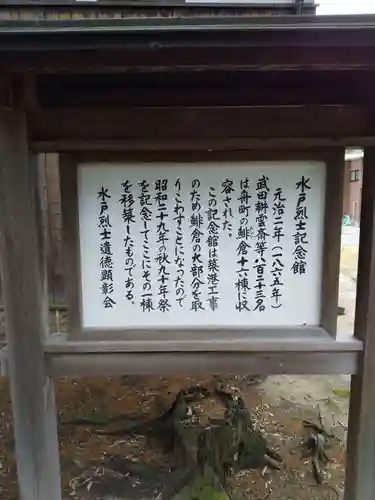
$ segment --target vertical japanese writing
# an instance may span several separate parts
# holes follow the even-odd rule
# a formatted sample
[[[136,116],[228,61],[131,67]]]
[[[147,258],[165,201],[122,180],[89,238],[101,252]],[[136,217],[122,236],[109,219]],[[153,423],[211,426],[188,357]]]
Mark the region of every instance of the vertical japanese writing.
[[[292,268],[293,273],[301,275],[306,273],[306,269],[307,263],[306,264],[308,238],[307,229],[308,214],[306,202],[307,195],[307,191],[311,189],[311,186],[309,185],[310,179],[302,176],[300,181],[296,182],[296,189],[298,196],[296,206],[296,210],[294,218],[295,222],[295,233],[293,234],[294,246],[293,257],[294,255],[294,262]]]
[[[237,291],[236,305],[236,309],[240,312],[245,310],[250,311],[248,303],[249,280],[249,259],[248,254],[251,247],[248,241],[250,237],[249,217],[250,203],[251,197],[249,193],[250,185],[250,180],[247,178],[240,181],[240,196],[238,197],[239,205],[238,209],[239,217],[239,225],[237,232],[236,239],[238,243],[236,248],[237,262],[237,279],[235,283],[235,287]]]
[[[101,230],[100,235],[100,291],[102,296],[104,296],[103,302],[104,308],[112,308],[116,303],[112,297],[114,292],[113,277],[113,269],[112,236],[112,227],[109,214],[109,208],[108,201],[111,197],[107,189],[102,186],[97,194],[100,201],[100,210],[98,218],[98,226]]]
[[[176,266],[177,275],[174,281],[175,287],[176,302],[182,307],[185,299],[186,299],[185,286],[185,256],[183,240],[183,230],[182,225],[185,218],[184,212],[186,211],[181,200],[181,182],[178,178],[175,184],[176,194],[175,192],[174,220],[176,223],[176,235],[174,253],[174,263]]]
[[[192,295],[191,310],[195,312],[200,310],[204,310],[201,294],[202,294],[201,288],[204,283],[203,278],[204,268],[203,270],[202,251],[201,240],[203,236],[203,232],[201,230],[203,223],[203,217],[201,213],[201,193],[199,192],[200,184],[200,180],[196,179],[192,181],[192,187],[190,194],[192,214],[190,218],[190,226],[192,229],[191,236],[192,252],[192,262],[191,273],[193,278],[191,283]]]
[[[121,184],[123,192],[119,201],[123,205],[122,216],[123,221],[125,224],[125,236],[124,240],[125,258],[124,264],[126,276],[125,285],[125,296],[127,300],[134,304],[134,289],[135,285],[134,281],[133,270],[135,267],[134,248],[135,244],[133,231],[132,230],[135,223],[134,205],[135,201],[132,191],[132,186],[131,181],[127,180]]]
[[[143,330],[173,326],[180,329],[219,325],[231,327],[311,325],[318,324],[320,311],[322,260],[324,256],[323,225],[325,212],[326,166],[319,162],[301,162],[296,166],[287,162],[278,165],[263,162],[237,164],[219,168],[199,164],[161,165],[156,169],[148,164],[107,166],[105,171],[97,167],[80,166],[79,189],[80,258],[82,269],[82,321],[85,328],[137,328]]]
[[[217,196],[215,188],[211,186],[209,189],[208,198],[208,208],[206,212],[208,223],[207,232],[208,236],[207,240],[208,250],[208,272],[207,276],[208,292],[208,300],[209,308],[214,312],[219,306],[219,293],[218,289],[220,281],[219,258],[218,254],[219,250],[220,218],[217,206],[218,205]]]
[[[168,214],[168,179],[163,179],[155,181],[155,193],[156,209],[157,213],[156,217],[158,220],[156,231],[157,255],[155,259],[158,265],[158,274],[157,281],[159,285],[157,294],[159,298],[158,300],[157,309],[158,310],[164,313],[169,311],[171,307],[168,296],[171,292],[168,288],[168,283],[170,279],[169,265],[172,263],[169,260],[167,245],[169,238],[169,234],[170,230],[167,226]]]
[[[142,285],[140,305],[143,312],[149,312],[154,310],[153,296],[152,292],[151,275],[151,258],[150,253],[151,253],[149,237],[150,229],[149,223],[152,221],[152,204],[150,190],[150,184],[145,180],[139,181],[140,191],[139,199],[140,205],[140,211],[141,229],[140,233],[143,239],[142,246],[142,259],[141,263],[142,275]]]
[[[266,308],[264,301],[266,297],[264,290],[265,286],[265,270],[267,266],[267,263],[265,255],[268,248],[267,245],[267,238],[269,235],[266,231],[268,216],[268,195],[269,189],[267,183],[269,179],[263,175],[258,180],[256,190],[257,199],[255,203],[255,208],[257,229],[256,238],[255,251],[258,255],[255,260],[254,264],[254,268],[256,271],[255,298],[255,304],[254,311],[258,310],[262,313]]]
[[[285,238],[284,229],[285,199],[283,196],[281,188],[277,188],[274,192],[272,209],[273,211],[273,233],[272,237],[273,241],[272,254],[272,265],[271,274],[273,278],[271,285],[271,308],[280,308],[282,305],[282,295],[281,291],[284,285],[282,281],[282,274],[285,266],[283,262],[283,239]]]
[[[232,199],[232,194],[235,190],[234,185],[234,180],[225,179],[221,184],[221,188],[222,188],[221,192],[224,196],[223,201],[224,206],[222,214],[223,218],[222,228],[224,233],[226,232],[230,238],[233,234],[232,229],[232,225],[233,213],[231,205]]]

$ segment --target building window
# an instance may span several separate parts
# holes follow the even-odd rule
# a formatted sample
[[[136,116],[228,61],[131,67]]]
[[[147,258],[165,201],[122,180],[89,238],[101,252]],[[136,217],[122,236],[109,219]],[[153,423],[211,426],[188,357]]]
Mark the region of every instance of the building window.
[[[360,181],[360,170],[356,169],[358,170],[351,170],[350,173],[350,182]]]

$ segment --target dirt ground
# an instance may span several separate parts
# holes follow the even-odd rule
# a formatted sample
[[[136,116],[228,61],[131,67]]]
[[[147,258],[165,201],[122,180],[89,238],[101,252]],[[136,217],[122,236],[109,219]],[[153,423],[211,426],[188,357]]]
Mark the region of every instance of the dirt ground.
[[[226,383],[239,389],[258,429],[263,433],[271,447],[279,452],[284,462],[279,470],[263,470],[243,471],[230,480],[237,499],[300,500],[325,500],[341,498],[344,484],[345,450],[349,395],[349,377],[337,376],[271,376],[260,384],[254,385],[251,378],[229,378]],[[209,386],[213,384],[213,378],[195,379],[182,377],[139,377],[62,379],[57,384],[57,398],[62,475],[64,498],[96,498],[91,487],[93,479],[88,480],[85,471],[94,471],[95,481],[106,485],[107,491],[101,498],[113,499],[118,498],[128,499],[145,498],[137,492],[142,485],[132,483],[132,492],[124,487],[129,478],[119,475],[108,480],[103,467],[103,461],[110,455],[165,467],[173,467],[168,462],[169,458],[153,443],[141,438],[127,438],[119,436],[102,436],[92,433],[91,427],[68,425],[67,421],[78,417],[94,419],[99,423],[104,419],[118,415],[126,415],[130,418],[153,418],[169,408],[178,391],[182,388],[199,383]],[[13,432],[7,379],[0,379],[0,498],[4,500],[18,500],[17,493]],[[344,245],[343,252],[342,272],[340,278],[340,304],[346,309],[346,315],[338,317],[340,336],[353,333],[356,267],[356,248],[347,248],[355,245]],[[312,432],[304,428],[303,421],[308,420],[317,423],[321,414],[325,428],[336,437],[329,442],[328,455],[330,459],[323,484],[318,485],[313,475],[311,457],[306,455],[305,442]],[[206,416],[214,415],[219,410],[211,402],[205,402],[197,409]],[[116,492],[112,491],[116,482]]]
[[[324,382],[318,377],[302,379],[295,377],[271,377],[262,384],[255,386],[245,380],[229,380],[230,384],[240,389],[258,429],[263,432],[269,445],[280,454],[284,461],[281,470],[260,470],[243,472],[230,480],[238,499],[315,499],[324,500],[340,498],[343,487],[345,455],[345,432],[347,409],[347,394],[338,389],[345,390],[345,386],[339,378]],[[165,465],[168,459],[157,446],[140,438],[131,438],[93,435],[90,427],[69,425],[64,423],[79,417],[100,421],[109,417],[125,414],[133,418],[153,418],[169,408],[177,392],[182,388],[201,383],[210,386],[213,378],[199,379],[180,377],[169,378],[125,377],[121,379],[96,379],[90,378],[59,381],[57,395],[60,424],[59,431],[64,498],[98,498],[85,490],[85,482],[89,476],[91,482],[106,483],[108,495],[100,498],[137,498],[136,489],[133,496],[118,496],[122,485],[102,473],[95,479],[85,471],[102,470],[104,460],[109,454],[156,465]],[[9,397],[5,380],[3,380],[0,391],[1,458],[0,493],[3,500],[17,500],[17,494]],[[307,449],[304,443],[311,433],[303,425],[304,419],[319,424],[319,411],[321,412],[326,430],[333,433],[337,438],[332,440],[328,454],[331,459],[324,484],[319,486],[313,476],[311,457],[305,456]],[[209,402],[199,407],[205,418],[216,415],[219,411],[216,405]],[[321,391],[317,389],[323,382],[325,390]]]

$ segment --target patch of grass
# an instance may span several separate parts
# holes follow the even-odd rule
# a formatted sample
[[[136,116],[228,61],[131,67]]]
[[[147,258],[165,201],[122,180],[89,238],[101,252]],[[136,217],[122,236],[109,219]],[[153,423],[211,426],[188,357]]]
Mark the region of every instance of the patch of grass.
[[[337,396],[343,398],[349,398],[350,394],[350,389],[344,388],[335,388],[334,390],[333,388],[333,393]]]

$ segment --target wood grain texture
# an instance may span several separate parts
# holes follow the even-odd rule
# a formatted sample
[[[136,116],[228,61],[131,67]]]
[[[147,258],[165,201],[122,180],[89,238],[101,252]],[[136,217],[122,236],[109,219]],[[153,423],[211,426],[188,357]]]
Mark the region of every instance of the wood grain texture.
[[[375,105],[375,96],[372,90],[375,85],[375,72],[370,70],[363,73],[343,70],[339,72],[319,71],[219,71],[210,71],[170,72],[167,77],[164,72],[135,72],[96,74],[45,74],[37,76],[37,100],[41,108],[61,108],[69,104],[73,108],[107,107],[114,109],[118,107],[141,106],[245,106],[330,105]],[[344,80],[346,85],[341,85]]]
[[[290,137],[282,138],[267,138],[235,137],[218,139],[202,138],[177,138],[172,141],[168,139],[160,139],[156,140],[152,138],[136,139],[125,138],[120,140],[80,140],[73,139],[33,140],[29,143],[32,150],[42,152],[100,152],[120,152],[129,154],[129,152],[139,153],[172,152],[179,152],[183,154],[199,151],[206,152],[214,151],[218,152],[239,151],[249,151],[268,152],[272,150],[300,150],[339,147],[375,146],[375,137],[371,135],[364,136],[344,135],[338,138],[334,137],[305,137],[294,138]]]
[[[82,302],[79,230],[78,197],[77,188],[77,169],[79,164],[84,163],[112,162],[121,163],[149,162],[157,167],[158,162],[185,162],[193,164],[197,162],[274,161],[324,161],[329,167],[327,193],[332,191],[331,195],[327,195],[327,213],[325,231],[325,252],[328,256],[324,258],[323,271],[325,277],[322,289],[322,319],[324,328],[334,337],[336,332],[337,303],[338,299],[338,274],[340,258],[341,205],[342,189],[341,169],[344,170],[344,150],[336,148],[313,148],[298,150],[230,151],[225,153],[214,151],[193,151],[183,154],[171,151],[155,152],[122,152],[88,151],[60,154],[60,172],[63,230],[63,254],[69,322],[69,339],[100,340],[139,340],[140,330],[115,329],[109,330],[98,330],[92,329],[83,331],[81,306]],[[215,338],[208,339],[211,331],[202,329],[201,333],[207,344],[211,343],[214,350]],[[192,332],[182,330],[169,337],[167,332],[165,338],[176,340]],[[276,334],[290,336],[291,329],[274,330]],[[250,344],[250,337],[258,333],[248,328],[246,343]],[[150,329],[150,346],[155,338],[155,329]],[[231,334],[235,336],[238,329],[232,329]]]
[[[356,375],[352,377],[347,445],[347,454],[345,500],[375,500],[375,149],[365,149],[364,158],[359,254],[358,265],[357,294],[356,310],[354,331],[357,338],[364,342],[364,350],[359,357],[358,370]]]
[[[87,142],[104,141],[117,141],[133,139],[174,140],[183,138],[198,139],[202,137],[219,140],[248,137],[260,139],[277,138],[319,138],[372,136],[373,119],[371,110],[362,106],[340,106],[191,106],[149,107],[144,106],[111,109],[107,108],[85,108],[41,109],[29,112],[30,140],[44,142],[64,140]]]
[[[116,35],[113,30],[115,19],[110,19],[112,31],[110,38],[103,28],[100,36],[94,32],[82,34],[73,39],[74,31],[67,32],[66,25],[58,29],[55,22],[53,38],[46,32],[43,41],[47,50],[34,50],[30,58],[30,45],[36,41],[36,36],[31,33],[21,41],[17,35],[12,38],[7,46],[3,45],[0,60],[0,71],[19,72],[25,71],[43,73],[59,72],[80,74],[115,73],[127,71],[155,71],[162,69],[166,72],[205,70],[262,70],[271,71],[308,70],[317,72],[322,71],[350,71],[373,70],[375,65],[374,57],[373,34],[372,29],[365,29],[361,19],[361,29],[355,32],[351,29],[346,30],[324,29],[317,35],[313,28],[309,33],[292,29],[263,30],[256,26],[245,33],[241,30],[208,32],[191,31],[186,37],[169,35],[169,40],[165,39],[165,33],[157,34],[153,31],[140,35],[141,22],[139,18],[134,17],[127,22],[133,23],[138,31],[138,36],[128,32],[125,25]],[[171,20],[164,14],[159,20],[155,17],[155,24],[177,22],[181,23],[181,19]],[[262,17],[261,21],[275,22],[274,16],[268,16],[268,20]],[[256,23],[258,18],[249,16],[246,21]],[[232,18],[234,22],[240,23],[243,19]],[[222,18],[224,22],[228,25],[228,18]],[[155,45],[158,41],[160,45],[156,51]],[[352,41],[348,51],[348,40]],[[39,19],[39,29],[43,20]],[[12,50],[12,45],[16,45],[16,50]],[[126,20],[119,20],[125,24]],[[205,21],[210,21],[209,16]]]
[[[61,500],[60,483],[59,456],[53,382],[46,372],[43,351],[43,344],[48,332],[46,258],[42,242],[43,230],[38,187],[36,158],[28,155],[25,117],[21,111],[2,111],[0,115],[0,248],[4,305],[5,303],[11,391],[20,500]]]
[[[114,151],[103,149],[77,151],[72,154],[75,164],[84,163],[156,163],[192,163],[200,162],[205,163],[213,162],[217,163],[224,162],[243,162],[274,161],[278,162],[283,161],[326,161],[329,156],[329,152],[337,148],[318,147],[318,143],[313,147],[301,147],[296,149],[290,146],[285,149],[276,147],[261,150],[253,149],[234,149],[226,151],[210,150],[197,148],[197,146],[193,149],[194,141],[190,141],[191,149],[185,150],[161,149],[142,151],[144,150],[126,150]],[[170,145],[174,142],[170,140]]]
[[[81,332],[81,277],[79,247],[78,195],[77,190],[77,172],[76,163],[69,154],[61,154],[59,160],[61,196],[62,222],[62,252],[64,265],[65,283],[65,288],[68,312],[69,336],[72,339],[79,337]]]
[[[345,150],[343,148],[336,151],[331,152],[326,162],[326,186],[325,207],[324,230],[324,240],[321,295],[321,325],[332,337],[336,338],[340,267],[341,245],[342,212],[343,200],[345,165]]]
[[[44,348],[46,353],[74,354],[72,353],[147,352],[250,352],[254,353],[271,352],[343,352],[350,351],[357,352],[362,350],[362,342],[352,337],[343,338],[339,341],[335,340],[321,328],[307,327],[296,328],[220,329],[197,328],[187,330],[165,329],[132,330],[116,331],[111,330],[107,331],[85,332],[79,340],[69,340],[69,335],[59,334],[52,335],[45,343]]]
[[[148,152],[124,152],[86,151],[61,154],[60,161],[63,231],[63,250],[67,298],[69,315],[69,340],[76,339],[97,341],[112,340],[135,341],[127,347],[135,350],[141,335],[146,346],[147,341],[139,330],[117,329],[87,329],[83,332],[81,306],[82,300],[79,237],[77,186],[77,168],[80,163],[101,162],[127,163],[149,162],[157,166],[158,162],[185,162],[193,164],[197,162],[276,161],[324,161],[327,167],[326,208],[325,216],[321,319],[321,326],[334,338],[336,334],[338,295],[338,282],[340,258],[341,221],[344,166],[344,148],[321,148],[251,151],[192,151],[184,153],[170,151]],[[177,350],[183,350],[183,344],[177,340],[187,336],[188,341],[185,345],[191,347],[199,339],[204,340],[207,347],[211,342],[212,350],[225,348],[216,340],[219,333],[210,334],[210,329],[201,329],[198,337],[193,342],[191,336],[192,330],[174,332],[171,336],[167,328],[160,332],[150,328],[148,340],[151,346],[146,350],[152,350],[151,345],[158,351],[164,350],[153,342],[157,336],[159,340],[168,339],[180,346]],[[247,329],[242,340],[243,344],[237,342],[237,350],[241,344],[248,350],[252,337],[259,337],[259,332]],[[289,341],[297,329],[275,329],[274,334],[280,338],[284,335]],[[314,350],[311,333],[315,328],[306,328],[305,348]],[[236,336],[240,329],[226,330],[227,338]],[[355,350],[354,343],[348,343]],[[234,341],[232,349],[236,349]],[[329,343],[325,346],[330,350]]]
[[[235,374],[350,374],[356,371],[358,354],[354,352],[332,353],[302,353],[242,353],[219,352],[195,353],[179,352],[181,353],[138,353],[54,354],[46,355],[50,373],[55,377],[68,376],[118,376],[130,374],[147,375],[174,375],[187,376],[192,375]]]

